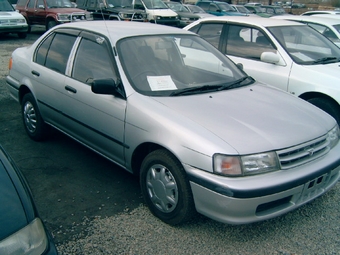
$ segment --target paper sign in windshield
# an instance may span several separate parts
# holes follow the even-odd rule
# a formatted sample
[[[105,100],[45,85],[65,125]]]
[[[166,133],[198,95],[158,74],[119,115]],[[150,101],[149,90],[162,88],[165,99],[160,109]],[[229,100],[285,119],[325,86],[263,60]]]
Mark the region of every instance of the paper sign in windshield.
[[[147,79],[150,87],[152,91],[173,90],[176,90],[177,88],[175,84],[172,80],[170,75],[165,75],[167,76],[147,76]]]

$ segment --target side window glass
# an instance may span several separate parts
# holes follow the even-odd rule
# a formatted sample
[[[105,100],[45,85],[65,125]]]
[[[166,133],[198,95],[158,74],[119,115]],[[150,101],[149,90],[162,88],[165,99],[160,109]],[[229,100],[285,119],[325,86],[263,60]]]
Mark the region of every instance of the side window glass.
[[[35,0],[30,0],[28,3],[27,7],[30,8],[34,8],[35,2]]]
[[[201,28],[199,29],[198,34],[210,43],[217,48],[219,47],[219,43],[223,27],[223,24],[202,24]]]
[[[243,57],[251,59],[260,60],[261,54],[264,52],[276,52],[269,39],[262,32],[257,29],[247,27],[239,26],[230,26],[228,30],[228,34],[227,38],[228,38],[226,46],[226,54],[232,55],[234,56]]]
[[[71,50],[76,39],[76,37],[74,36],[63,34],[56,33],[53,40],[47,53],[45,64],[46,67],[63,74],[65,73],[67,63]]]
[[[112,60],[105,44],[99,44],[93,41],[83,38],[80,43],[78,50],[75,57],[72,75],[72,79],[73,78],[85,83],[89,83],[93,81],[93,79],[116,78],[116,75],[113,68],[111,64]]]
[[[35,62],[41,65],[45,65],[46,58],[48,50],[52,41],[54,37],[54,33],[53,35],[49,36],[39,47],[36,53],[34,61]]]
[[[42,0],[37,0],[37,3],[36,8],[44,8],[45,6],[44,1]]]

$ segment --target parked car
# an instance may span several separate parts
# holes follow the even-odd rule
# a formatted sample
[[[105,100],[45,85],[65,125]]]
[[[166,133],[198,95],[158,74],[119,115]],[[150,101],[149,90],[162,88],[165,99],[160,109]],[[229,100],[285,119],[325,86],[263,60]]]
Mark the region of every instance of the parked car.
[[[256,15],[254,14],[243,5],[239,5],[231,4],[230,6],[236,11],[244,14],[248,16],[251,15]]]
[[[17,167],[12,159],[0,144],[0,230],[0,254],[6,255],[13,254],[19,254],[23,255],[28,254],[38,254],[51,255],[58,254],[55,245],[51,236],[44,225],[43,221],[39,216],[28,185],[27,182],[21,172]]]
[[[271,15],[271,16],[284,15],[288,15],[282,7],[277,5],[262,5],[261,8],[265,12]]]
[[[13,33],[17,34],[19,38],[26,38],[28,27],[27,23],[25,19],[20,13],[16,12],[14,8],[11,3],[7,0],[0,0],[0,34],[6,34]]]
[[[132,0],[133,8],[141,10],[143,10],[146,12],[148,21],[152,23],[164,25],[174,26],[178,27],[180,22],[179,19],[178,14],[172,10],[161,0]]]
[[[201,18],[197,15],[192,13],[185,7],[181,3],[172,1],[164,1],[165,4],[172,10],[178,14],[179,21],[179,27],[183,28],[184,27],[189,24]]]
[[[289,16],[276,16],[271,18],[274,18],[285,19],[302,23],[306,24],[310,26],[325,36],[332,41],[340,48],[340,19],[325,18],[325,17],[317,15],[307,16],[295,15],[291,15]]]
[[[137,10],[133,8],[131,0],[99,0],[95,1],[89,0],[77,0],[77,7],[85,10],[93,14],[93,19],[98,20],[111,20],[128,21],[132,21],[147,22],[147,15],[145,11],[141,10]]]
[[[200,7],[196,5],[190,4],[183,4],[187,9],[189,11],[194,14],[198,15],[201,18],[209,17],[213,17],[215,15],[210,14],[205,11]]]
[[[151,212],[165,222],[174,225],[179,224],[193,217],[196,211],[218,221],[235,224],[248,223],[272,218],[292,210],[321,195],[336,184],[340,176],[340,156],[339,127],[333,118],[318,108],[281,90],[259,83],[247,75],[228,58],[200,36],[178,28],[147,23],[121,22],[96,21],[64,24],[51,29],[30,46],[16,49],[11,56],[9,74],[6,79],[11,96],[20,103],[25,129],[29,137],[36,141],[47,137],[48,125],[56,128],[129,171],[139,176],[142,193]]]
[[[255,6],[249,5],[245,5],[246,8],[252,13],[258,15],[258,16],[267,18],[272,16],[272,14],[267,13],[260,7],[262,6]]]
[[[47,30],[59,24],[79,21],[84,20],[93,20],[91,13],[85,11],[74,7],[70,0],[42,0],[38,1],[34,0],[18,0],[16,8],[25,18],[28,24],[28,31],[30,32],[32,26],[37,25],[41,25],[45,26]]]
[[[340,84],[339,68],[340,56],[340,49],[325,37],[307,25],[280,19],[266,19],[250,17],[245,18],[221,17],[215,17],[192,23],[186,29],[199,34],[228,56],[236,63],[241,63],[245,71],[255,79],[274,86],[306,100],[322,109],[334,117],[340,124],[340,88],[334,84]]]
[[[196,5],[202,8],[206,12],[215,16],[245,16],[245,14],[240,13],[234,10],[228,3],[219,1],[211,1],[208,0],[204,1],[198,1],[197,0]]]
[[[316,10],[312,11],[308,11],[301,14],[303,16],[309,16],[323,14],[339,15],[340,15],[340,11],[338,10]]]

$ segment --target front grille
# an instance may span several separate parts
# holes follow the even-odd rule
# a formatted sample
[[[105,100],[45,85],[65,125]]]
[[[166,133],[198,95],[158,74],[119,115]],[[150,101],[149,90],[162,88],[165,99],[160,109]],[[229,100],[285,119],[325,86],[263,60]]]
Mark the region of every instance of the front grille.
[[[286,169],[298,166],[304,164],[322,156],[326,154],[330,150],[329,146],[329,142],[327,138],[329,136],[325,135],[310,142],[278,151],[277,152],[281,166],[281,169]]]

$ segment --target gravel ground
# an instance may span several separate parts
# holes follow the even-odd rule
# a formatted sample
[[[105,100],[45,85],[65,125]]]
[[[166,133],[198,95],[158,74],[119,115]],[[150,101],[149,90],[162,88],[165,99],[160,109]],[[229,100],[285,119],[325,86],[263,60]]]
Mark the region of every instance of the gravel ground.
[[[271,220],[247,225],[239,225],[235,226],[219,223],[201,216],[196,217],[193,221],[181,226],[175,227],[167,225],[155,218],[143,204],[132,210],[128,208],[116,215],[108,217],[98,216],[89,218],[85,217],[80,225],[85,229],[80,233],[71,234],[78,227],[78,223],[71,227],[60,225],[58,229],[58,235],[67,234],[70,239],[56,244],[60,255],[132,254],[136,255],[145,254],[238,254],[245,255],[249,254],[316,255],[340,254],[340,183],[326,194],[294,211]],[[7,72],[7,65],[10,52],[15,46],[2,44],[0,48],[0,72],[1,76],[0,87],[0,101],[9,94],[5,92],[4,79]]]

